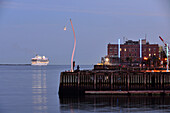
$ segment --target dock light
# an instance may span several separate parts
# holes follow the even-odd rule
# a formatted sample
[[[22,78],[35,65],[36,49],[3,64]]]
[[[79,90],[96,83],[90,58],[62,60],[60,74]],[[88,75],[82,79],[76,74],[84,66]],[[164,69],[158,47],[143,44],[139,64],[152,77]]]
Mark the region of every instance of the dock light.
[[[109,62],[109,58],[106,58],[106,62]]]
[[[146,57],[144,57],[144,60],[148,60],[148,58]]]

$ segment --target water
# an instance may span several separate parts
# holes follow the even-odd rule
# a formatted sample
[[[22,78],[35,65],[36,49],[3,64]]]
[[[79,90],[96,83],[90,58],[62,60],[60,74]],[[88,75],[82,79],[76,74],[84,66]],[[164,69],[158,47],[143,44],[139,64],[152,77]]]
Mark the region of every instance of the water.
[[[86,113],[97,112],[95,113],[102,112],[117,112],[121,113],[128,112],[134,112],[138,113],[147,112],[149,113],[170,112],[170,97],[168,96],[126,96],[100,95],[96,96],[92,95],[86,96],[79,98],[63,98],[59,99],[58,92],[60,75],[60,71],[68,70],[71,68],[68,66],[11,66],[2,66],[1,64],[0,69],[0,113],[57,113],[61,112],[62,113]],[[80,69],[92,69],[92,66],[80,66]]]

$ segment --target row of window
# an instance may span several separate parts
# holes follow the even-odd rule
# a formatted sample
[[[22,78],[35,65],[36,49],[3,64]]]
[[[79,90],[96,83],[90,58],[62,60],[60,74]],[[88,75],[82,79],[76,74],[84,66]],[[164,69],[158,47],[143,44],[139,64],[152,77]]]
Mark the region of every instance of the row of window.
[[[129,52],[133,51],[131,52],[135,51],[136,53],[137,49],[129,49]],[[120,48],[120,51],[124,51],[122,50],[127,51],[127,50],[125,47],[124,49]],[[117,52],[118,51],[116,47],[115,49],[114,47],[114,52]],[[110,52],[113,52],[113,49],[111,48],[110,47]],[[152,49],[150,48],[148,48],[149,53]],[[156,52],[156,48],[153,48],[153,51]],[[145,53],[147,49],[145,48],[143,50]]]
[[[135,54],[129,53],[129,56],[135,56],[136,57],[137,56],[135,52]],[[151,57],[153,55],[149,53],[148,56]],[[109,55],[113,55],[113,53],[109,53]],[[117,54],[118,53],[114,53],[115,57]],[[156,53],[154,53],[153,56],[156,56]],[[146,56],[146,52],[145,54],[142,56]],[[124,54],[125,57],[127,54]],[[122,54],[121,55],[122,57]]]

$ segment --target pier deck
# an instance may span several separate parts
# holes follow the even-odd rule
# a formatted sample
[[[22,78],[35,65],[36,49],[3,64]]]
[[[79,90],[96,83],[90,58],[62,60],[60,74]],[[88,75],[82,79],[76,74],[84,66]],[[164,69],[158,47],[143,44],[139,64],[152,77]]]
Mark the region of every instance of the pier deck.
[[[94,94],[170,94],[170,72],[162,71],[149,71],[137,70],[133,71],[129,70],[81,70],[83,71],[71,72],[61,72],[60,81],[59,94],[60,96],[65,95],[75,95]]]

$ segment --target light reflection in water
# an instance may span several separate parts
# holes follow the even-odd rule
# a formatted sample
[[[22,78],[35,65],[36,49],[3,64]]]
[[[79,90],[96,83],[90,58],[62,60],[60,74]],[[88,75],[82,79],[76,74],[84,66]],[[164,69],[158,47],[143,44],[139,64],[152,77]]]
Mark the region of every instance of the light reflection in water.
[[[48,110],[47,103],[47,92],[46,77],[46,70],[41,70],[41,69],[39,70],[33,70],[32,81],[32,101],[34,108],[33,106],[34,113],[47,113],[47,108]]]

